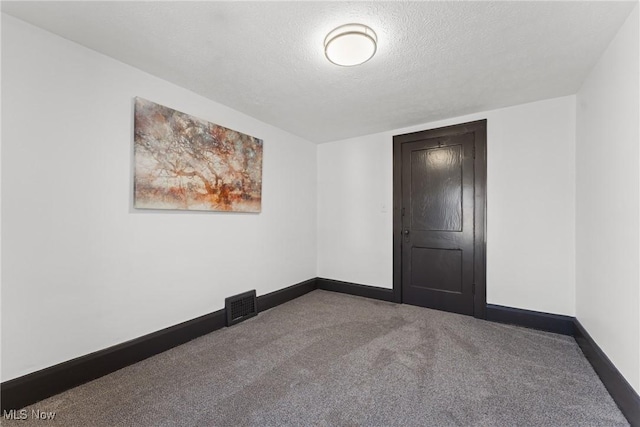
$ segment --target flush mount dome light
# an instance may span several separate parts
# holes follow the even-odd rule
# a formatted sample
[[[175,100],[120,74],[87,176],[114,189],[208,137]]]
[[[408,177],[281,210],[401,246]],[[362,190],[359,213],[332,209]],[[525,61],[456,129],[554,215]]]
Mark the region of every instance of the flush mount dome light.
[[[345,66],[352,66],[361,64],[372,58],[376,51],[377,47],[377,37],[374,31],[370,28],[362,24],[347,24],[336,28],[327,35],[324,41],[325,50],[325,54],[328,60],[336,65]]]

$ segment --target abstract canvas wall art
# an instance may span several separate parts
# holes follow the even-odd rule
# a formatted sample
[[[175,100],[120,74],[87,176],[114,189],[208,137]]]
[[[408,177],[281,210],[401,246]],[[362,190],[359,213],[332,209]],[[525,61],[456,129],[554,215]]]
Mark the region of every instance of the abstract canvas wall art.
[[[134,204],[135,208],[253,212],[261,212],[263,140],[206,121],[138,97],[135,102],[134,147],[135,167],[134,190]]]

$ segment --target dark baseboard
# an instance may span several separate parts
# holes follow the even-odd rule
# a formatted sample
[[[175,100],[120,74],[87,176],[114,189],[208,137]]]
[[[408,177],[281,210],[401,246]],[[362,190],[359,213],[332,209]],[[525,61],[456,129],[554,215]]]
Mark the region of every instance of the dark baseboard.
[[[534,329],[572,336],[574,335],[574,318],[569,316],[559,315],[533,311],[495,305],[491,304],[487,304],[486,309],[486,320],[516,325]]]
[[[323,278],[317,278],[317,288],[324,290],[343,293],[380,300],[392,302],[394,301],[394,293],[392,289],[388,289],[377,287],[358,284]]]
[[[586,357],[598,375],[613,399],[629,422],[634,427],[640,427],[640,397],[622,375],[591,337],[577,319],[575,319],[575,339]]]
[[[258,312],[264,311],[299,297],[316,289],[316,278],[313,278],[295,285],[260,296],[257,299]]]
[[[573,336],[587,359],[626,418],[633,427],[640,427],[640,397],[581,325],[579,321],[573,317],[545,313],[487,304],[486,315],[487,320],[496,322],[507,323],[550,332]]]
[[[19,409],[54,395],[116,371],[226,326],[226,314],[224,309],[214,312],[120,344],[14,379],[4,382],[0,386],[1,399],[0,411]],[[264,311],[316,289],[316,278],[265,295],[257,297],[258,311]]]
[[[0,388],[1,396],[1,411],[21,408],[113,372],[223,327],[226,323],[225,309],[214,312],[109,348],[87,355],[2,383]],[[640,397],[575,318],[571,317],[487,304],[486,320],[517,325],[535,329],[573,336],[616,403],[632,426],[640,427]],[[315,278],[257,297],[258,312],[264,311],[294,299],[314,290],[319,289],[393,302],[394,290],[322,278]]]
[[[155,355],[225,326],[226,322],[225,311],[220,310],[180,324],[83,356],[2,383],[1,388],[1,411],[21,408],[90,381],[98,378]]]

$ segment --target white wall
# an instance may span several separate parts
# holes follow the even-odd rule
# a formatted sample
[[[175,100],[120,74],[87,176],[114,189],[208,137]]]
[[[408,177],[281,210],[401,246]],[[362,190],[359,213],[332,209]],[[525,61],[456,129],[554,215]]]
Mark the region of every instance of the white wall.
[[[392,136],[405,133],[487,118],[488,147],[487,303],[559,314],[574,315],[575,267],[575,96],[568,96],[431,123],[320,145],[318,151],[318,275],[322,277],[388,288],[392,288]]]
[[[392,168],[391,133],[383,133],[318,145],[318,273],[319,277],[388,288],[392,288]]]
[[[223,308],[224,298],[252,288],[261,295],[316,276],[316,145],[102,55],[3,14],[2,21],[2,349],[2,382]],[[132,207],[132,108],[135,95],[264,139],[263,202],[261,214],[135,211]]]
[[[639,118],[640,111],[638,101],[640,65],[639,56],[638,5],[587,78],[577,96],[577,211],[576,215],[577,269],[576,315],[578,319],[597,343],[636,390],[640,391],[640,332],[638,317],[640,304],[639,291],[639,235],[640,231]]]

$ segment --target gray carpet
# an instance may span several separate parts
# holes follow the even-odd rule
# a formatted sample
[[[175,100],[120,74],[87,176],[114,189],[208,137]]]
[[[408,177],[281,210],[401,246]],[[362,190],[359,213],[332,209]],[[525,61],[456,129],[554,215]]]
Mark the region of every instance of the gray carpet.
[[[54,421],[4,421],[2,425],[116,426],[273,426],[277,425],[360,426],[617,426],[628,425],[573,339],[569,337],[483,321],[459,315],[317,290],[230,328],[223,329],[26,408],[57,412]]]

